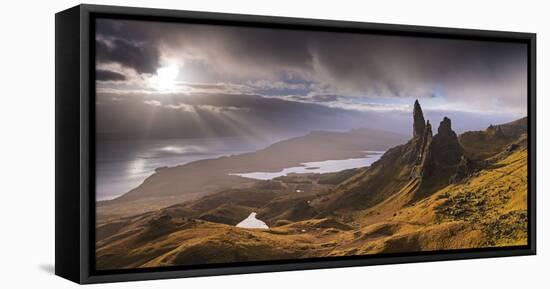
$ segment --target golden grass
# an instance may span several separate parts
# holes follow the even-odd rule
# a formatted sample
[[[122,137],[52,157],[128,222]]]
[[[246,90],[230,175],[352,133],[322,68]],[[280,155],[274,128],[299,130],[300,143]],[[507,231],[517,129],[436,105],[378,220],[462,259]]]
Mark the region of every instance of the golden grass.
[[[107,239],[98,242],[97,265],[100,269],[151,267],[175,265],[217,263],[333,256],[456,249],[521,245],[527,244],[527,149],[523,147],[503,155],[496,162],[460,183],[448,185],[421,200],[413,199],[419,185],[418,181],[411,181],[403,186],[400,191],[373,207],[347,214],[312,218],[300,221],[282,220],[269,230],[244,229],[203,220],[162,216],[162,210],[133,220],[133,226],[122,223],[112,223],[113,228],[105,227],[106,235],[111,234]]]

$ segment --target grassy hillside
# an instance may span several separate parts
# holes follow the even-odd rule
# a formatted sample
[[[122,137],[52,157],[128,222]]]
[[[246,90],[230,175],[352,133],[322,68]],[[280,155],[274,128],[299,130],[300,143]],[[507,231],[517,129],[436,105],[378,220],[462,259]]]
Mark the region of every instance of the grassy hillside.
[[[482,160],[498,153],[504,149],[508,145],[513,142],[527,132],[527,118],[523,118],[506,124],[491,126],[485,130],[481,131],[472,131],[463,133],[459,137],[460,142],[469,157],[474,160]]]
[[[527,245],[527,150],[523,149],[509,155],[489,168],[481,171],[474,177],[461,183],[450,185],[438,191],[428,198],[406,207],[407,191],[402,192],[394,198],[357,214],[363,225],[362,236],[371,241],[361,246],[359,252],[368,253],[412,251],[417,250],[433,250],[519,245]],[[371,218],[370,216],[378,214],[384,212],[382,216]]]
[[[273,224],[270,230],[241,229],[230,225],[177,216],[177,206],[148,216],[141,216],[141,221],[133,220],[140,225],[117,224],[122,230],[108,238],[98,242],[98,268],[139,267],[262,260],[378,253],[520,245],[527,244],[526,228],[527,224],[527,150],[523,148],[508,155],[467,181],[450,185],[419,202],[405,206],[408,192],[406,188],[393,198],[367,210],[358,211],[351,215],[332,218],[317,218]],[[250,211],[244,209],[239,218],[244,218]]]
[[[438,171],[415,177],[418,162],[411,162],[416,153],[413,142],[390,149],[380,160],[371,167],[326,174],[295,174],[268,181],[255,181],[245,186],[225,190],[182,203],[136,215],[104,221],[97,224],[97,265],[99,269],[127,268],[251,261],[421,251],[527,245],[527,134],[520,120],[509,124],[493,126],[484,131],[464,134],[458,137],[465,156],[458,164],[436,167]],[[252,212],[258,212],[257,217],[268,224],[270,229],[252,229],[236,228],[236,224],[248,216]],[[461,172],[460,178],[449,178],[456,170]]]

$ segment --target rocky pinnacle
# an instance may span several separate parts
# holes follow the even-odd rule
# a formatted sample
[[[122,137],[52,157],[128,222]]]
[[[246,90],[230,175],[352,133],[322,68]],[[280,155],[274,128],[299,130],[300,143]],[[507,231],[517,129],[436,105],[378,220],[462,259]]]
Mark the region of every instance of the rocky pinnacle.
[[[438,127],[438,133],[434,136],[433,140],[433,144],[434,156],[438,162],[447,165],[456,165],[460,160],[463,154],[463,150],[458,140],[456,133],[452,130],[451,125],[451,120],[445,116]]]
[[[418,101],[417,99],[414,104],[413,115],[413,138],[421,137],[424,135],[425,125],[426,125],[422,110]]]
[[[444,117],[442,121],[440,123],[438,130],[438,134],[448,134],[452,133],[451,122],[450,118]]]

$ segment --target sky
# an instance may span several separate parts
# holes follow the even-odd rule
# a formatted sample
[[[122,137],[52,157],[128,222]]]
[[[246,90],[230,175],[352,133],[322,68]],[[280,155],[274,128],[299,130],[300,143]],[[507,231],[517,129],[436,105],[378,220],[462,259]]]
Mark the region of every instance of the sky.
[[[525,44],[497,42],[277,29],[121,20],[98,19],[96,23],[96,104],[98,133],[107,137],[124,138],[214,137],[243,135],[261,138],[268,135],[298,135],[314,130],[345,130],[361,127],[377,128],[407,134],[411,133],[412,108],[415,98],[420,101],[427,119],[436,124],[446,115],[452,119],[454,129],[458,131],[481,129],[489,125],[511,121],[527,115],[527,48]]]

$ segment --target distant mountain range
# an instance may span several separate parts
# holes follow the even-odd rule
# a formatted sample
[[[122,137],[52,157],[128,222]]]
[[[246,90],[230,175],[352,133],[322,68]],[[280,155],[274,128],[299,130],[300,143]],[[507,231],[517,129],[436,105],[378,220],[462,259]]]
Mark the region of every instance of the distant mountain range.
[[[216,191],[197,198],[140,214],[106,218],[97,223],[97,266],[101,269],[126,268],[336,256],[520,245],[527,244],[527,118],[500,125],[492,125],[485,130],[468,132],[458,135],[453,131],[451,118],[442,118],[434,135],[431,123],[425,119],[419,103],[414,102],[412,138],[388,149],[387,143],[402,141],[401,136],[370,130],[360,130],[343,133],[315,132],[303,137],[282,142],[255,153],[210,160],[174,168],[160,170],[135,190],[110,205],[115,206],[133,198],[144,200],[153,193],[163,195],[193,193],[189,188],[206,188],[206,184],[223,175],[225,179],[215,181]],[[387,151],[384,155],[370,167],[325,174],[294,174],[267,181],[240,180],[232,183],[226,173],[234,171],[243,172],[269,167],[275,169],[332,155],[346,157],[356,156],[366,149]],[[256,217],[266,223],[269,229],[245,229],[234,226],[252,213],[257,212]],[[169,187],[179,188],[170,192]]]

